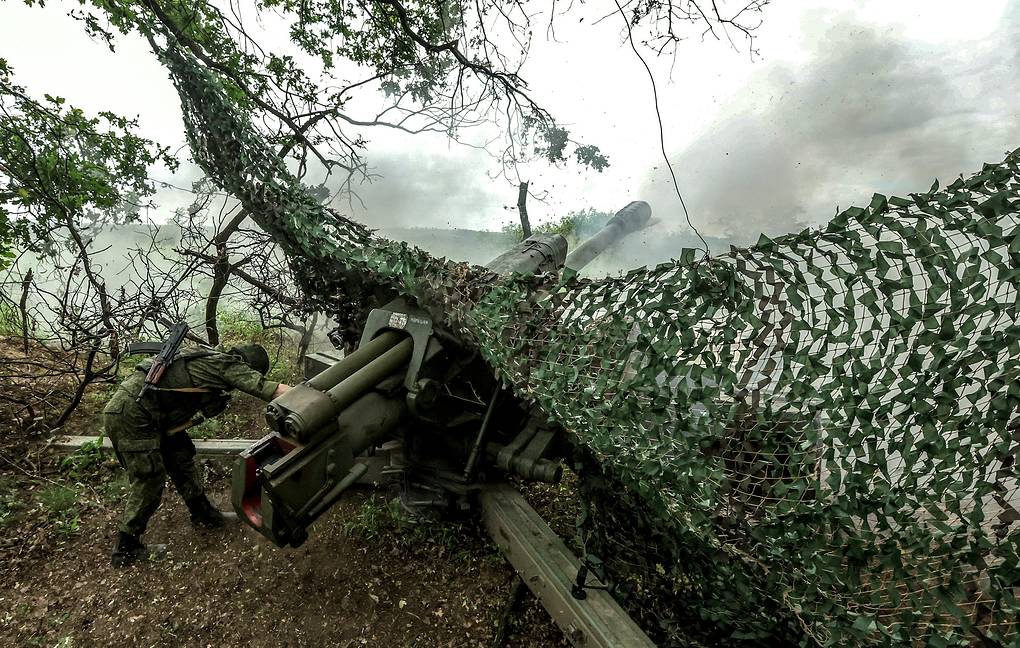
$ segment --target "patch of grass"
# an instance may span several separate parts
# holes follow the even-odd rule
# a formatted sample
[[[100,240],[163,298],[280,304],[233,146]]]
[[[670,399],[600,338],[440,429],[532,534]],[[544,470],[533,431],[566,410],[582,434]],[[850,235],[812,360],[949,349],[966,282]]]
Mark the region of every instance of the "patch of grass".
[[[38,496],[40,501],[51,515],[62,515],[76,509],[79,495],[78,491],[74,488],[58,484],[53,484],[47,486],[40,491]]]
[[[221,345],[228,348],[232,346],[253,343],[262,345],[268,350],[272,364],[267,375],[269,379],[279,382],[288,382],[301,374],[295,362],[298,339],[296,335],[281,329],[264,329],[261,323],[242,312],[228,310],[219,312],[218,321]],[[279,348],[281,353],[274,353]]]
[[[367,540],[373,540],[393,532],[395,528],[394,517],[389,509],[391,503],[384,504],[374,498],[362,504],[354,515],[344,520],[342,527],[345,534]]]
[[[559,234],[565,237],[572,248],[580,241],[590,236],[603,227],[614,214],[597,210],[592,207],[586,210],[574,211],[556,220],[539,224],[533,227],[533,233]],[[502,227],[503,234],[510,240],[511,244],[521,240],[523,230],[520,222],[513,222]]]
[[[78,480],[93,476],[106,460],[102,450],[103,437],[101,436],[96,439],[84,444],[74,452],[62,458],[59,463],[60,470],[73,479]]]
[[[398,497],[387,501],[372,499],[362,504],[354,515],[344,521],[342,527],[346,535],[372,541],[385,537],[393,541],[403,549],[434,551],[438,549],[440,554],[448,554],[467,560],[476,555],[479,543],[486,545],[485,553],[499,553],[494,543],[489,542],[476,526],[468,521],[411,516],[401,506]]]
[[[151,355],[138,353],[140,354],[123,355],[120,357],[119,366],[118,368],[121,375],[126,376],[131,374],[131,372],[135,371],[138,364],[152,356]]]
[[[218,437],[222,432],[224,428],[224,424],[223,419],[229,415],[222,414],[209,419],[205,419],[202,423],[187,430],[187,434],[193,439],[205,439]]]
[[[117,387],[118,381],[108,383],[94,384],[85,393],[83,399],[83,405],[99,413],[115,392]]]
[[[287,382],[292,381],[299,376],[299,369],[296,364],[294,355],[285,351],[276,358],[267,374],[267,379],[278,382]]]
[[[122,470],[117,470],[113,477],[102,484],[102,494],[105,499],[112,502],[119,501],[127,492],[130,486],[130,482],[128,474]]]
[[[205,420],[200,424],[189,429],[188,434],[194,439],[227,438],[235,438],[243,435],[248,429],[246,419],[236,413],[227,412]]]
[[[21,327],[21,319],[20,314],[13,304],[4,300],[0,302],[0,335],[7,336],[21,337],[22,330]],[[2,268],[2,261],[0,261],[0,268]]]
[[[218,313],[217,323],[221,341],[225,346],[261,341],[268,335],[259,322],[237,311],[223,310]]]
[[[391,503],[395,506],[393,514],[398,528],[405,542],[417,546],[429,546],[441,548],[452,552],[459,548],[459,541],[470,533],[467,525],[463,522],[439,519],[419,518],[408,515],[400,506],[395,498]]]
[[[40,502],[46,510],[49,518],[54,525],[54,531],[59,536],[67,536],[76,534],[80,528],[81,521],[80,517],[79,494],[78,489],[57,484],[52,484],[42,489],[38,496]]]
[[[25,507],[23,503],[18,496],[14,487],[6,480],[0,480],[0,528],[16,522],[20,517],[20,513]]]

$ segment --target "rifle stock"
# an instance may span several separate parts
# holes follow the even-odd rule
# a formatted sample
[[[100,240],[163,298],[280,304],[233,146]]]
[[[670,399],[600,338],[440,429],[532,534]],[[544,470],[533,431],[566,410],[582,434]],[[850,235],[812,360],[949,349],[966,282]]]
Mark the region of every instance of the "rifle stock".
[[[177,354],[184,339],[188,335],[189,328],[186,322],[179,322],[172,327],[168,337],[155,357],[148,371],[142,388],[136,398],[137,403],[150,389],[159,383],[165,373],[167,368],[173,361]]]

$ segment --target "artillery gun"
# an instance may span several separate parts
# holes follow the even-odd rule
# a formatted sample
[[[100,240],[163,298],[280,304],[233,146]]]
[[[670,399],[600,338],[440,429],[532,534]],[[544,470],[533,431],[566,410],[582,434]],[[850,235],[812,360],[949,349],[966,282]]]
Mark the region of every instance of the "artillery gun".
[[[564,432],[539,409],[510,393],[476,351],[463,347],[454,336],[435,324],[426,312],[402,297],[370,311],[357,350],[270,403],[265,411],[270,433],[239,455],[233,471],[232,504],[243,521],[279,546],[299,546],[307,539],[309,526],[339,500],[345,491],[357,482],[380,482],[386,475],[401,482],[401,501],[406,508],[469,509],[479,488],[512,475],[528,481],[558,482],[562,476],[561,460],[568,449]],[[652,215],[648,203],[637,201],[622,209],[598,232],[567,256],[567,241],[558,234],[535,234],[485,265],[496,274],[576,273],[611,245],[648,224]]]

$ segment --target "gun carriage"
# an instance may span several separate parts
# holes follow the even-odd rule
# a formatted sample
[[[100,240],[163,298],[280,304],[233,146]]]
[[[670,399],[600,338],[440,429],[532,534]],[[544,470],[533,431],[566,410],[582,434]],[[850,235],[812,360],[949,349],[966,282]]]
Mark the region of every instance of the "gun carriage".
[[[568,449],[563,431],[539,409],[509,393],[477,353],[460,345],[455,337],[434,324],[428,314],[402,297],[370,311],[357,349],[267,405],[266,422],[271,431],[237,458],[233,475],[233,506],[243,521],[279,546],[299,546],[307,539],[309,526],[341,498],[346,490],[359,481],[379,481],[384,474],[401,482],[401,502],[408,508],[468,509],[480,487],[513,475],[527,481],[559,482],[562,474],[561,461]],[[567,256],[567,241],[558,234],[535,234],[489,262],[486,267],[498,274],[576,273],[608,247],[648,224],[651,214],[648,203],[638,201],[619,211],[602,229]]]

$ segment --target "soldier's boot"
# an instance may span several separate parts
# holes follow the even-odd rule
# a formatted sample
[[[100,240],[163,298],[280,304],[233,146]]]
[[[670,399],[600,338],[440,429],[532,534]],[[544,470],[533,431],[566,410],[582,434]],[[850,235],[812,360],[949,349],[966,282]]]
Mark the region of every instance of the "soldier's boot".
[[[238,520],[236,513],[221,511],[214,507],[205,494],[184,501],[191,514],[191,522],[193,526],[208,529],[221,528],[229,524],[236,523]]]
[[[111,566],[118,568],[130,565],[140,560],[149,560],[159,558],[166,553],[168,547],[164,544],[143,544],[138,537],[124,532],[118,532],[118,537],[111,556]]]

